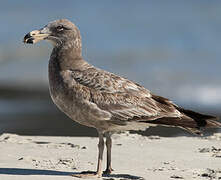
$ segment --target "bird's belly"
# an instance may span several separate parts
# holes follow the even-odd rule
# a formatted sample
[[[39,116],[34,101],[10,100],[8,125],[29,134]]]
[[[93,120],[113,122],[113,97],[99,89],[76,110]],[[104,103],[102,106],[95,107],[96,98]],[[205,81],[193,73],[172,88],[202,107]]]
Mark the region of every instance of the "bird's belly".
[[[138,131],[144,131],[148,128],[152,126],[153,126],[153,127],[157,125],[152,124],[137,122],[127,122],[126,125],[121,126],[117,125],[119,126],[110,126],[108,129],[108,131],[117,132],[127,131],[131,130]]]

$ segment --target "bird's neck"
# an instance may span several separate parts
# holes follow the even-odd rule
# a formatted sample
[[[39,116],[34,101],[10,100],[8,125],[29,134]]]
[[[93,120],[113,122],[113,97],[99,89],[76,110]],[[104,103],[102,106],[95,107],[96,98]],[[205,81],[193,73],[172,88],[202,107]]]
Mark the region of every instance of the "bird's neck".
[[[51,59],[53,61],[57,61],[52,63],[54,64],[55,62],[59,67],[60,71],[64,70],[75,69],[83,69],[88,67],[90,65],[82,58],[81,49],[82,48],[67,48],[69,49],[59,48],[55,47],[52,52]]]

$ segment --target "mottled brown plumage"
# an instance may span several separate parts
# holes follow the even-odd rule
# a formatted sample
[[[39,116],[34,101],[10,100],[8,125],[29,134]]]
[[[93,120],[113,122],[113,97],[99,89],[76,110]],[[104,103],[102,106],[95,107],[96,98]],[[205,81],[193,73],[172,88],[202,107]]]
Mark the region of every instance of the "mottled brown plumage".
[[[24,37],[24,42],[29,43],[34,43],[43,39],[50,41],[54,46],[49,63],[49,77],[50,93],[54,102],[59,108],[62,111],[72,119],[83,125],[96,128],[99,134],[99,149],[98,166],[95,175],[102,176],[101,164],[104,146],[103,135],[106,134],[107,139],[106,143],[107,147],[107,168],[105,172],[109,174],[112,170],[111,165],[111,139],[110,135],[114,132],[128,130],[134,130],[145,129],[150,126],[160,125],[181,127],[193,133],[200,134],[200,127],[219,127],[221,124],[216,120],[217,118],[209,115],[205,115],[181,108],[176,105],[168,99],[153,94],[142,86],[124,78],[97,68],[89,64],[82,58],[81,49],[81,38],[79,30],[74,24],[67,20],[61,19],[52,22],[40,30],[36,30],[31,32]]]

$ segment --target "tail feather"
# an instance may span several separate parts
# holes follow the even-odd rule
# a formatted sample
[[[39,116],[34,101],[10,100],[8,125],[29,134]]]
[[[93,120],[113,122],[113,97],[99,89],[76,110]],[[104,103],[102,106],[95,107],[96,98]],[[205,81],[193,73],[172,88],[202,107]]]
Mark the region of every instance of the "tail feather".
[[[221,128],[221,123],[217,121],[218,119],[219,118],[209,115],[200,114],[200,113],[189,110],[184,109],[179,107],[176,107],[179,112],[181,112],[182,116],[180,117],[164,117],[154,120],[151,121],[151,123],[156,124],[168,126],[176,126],[184,129],[194,134],[198,134],[201,135],[201,130],[205,128]]]
[[[221,123],[217,121],[219,118],[214,116],[208,115],[203,114],[189,110],[188,110],[178,107],[177,109],[186,116],[190,117],[192,119],[196,122],[198,127],[201,128],[201,127],[210,128],[219,128],[221,127]]]

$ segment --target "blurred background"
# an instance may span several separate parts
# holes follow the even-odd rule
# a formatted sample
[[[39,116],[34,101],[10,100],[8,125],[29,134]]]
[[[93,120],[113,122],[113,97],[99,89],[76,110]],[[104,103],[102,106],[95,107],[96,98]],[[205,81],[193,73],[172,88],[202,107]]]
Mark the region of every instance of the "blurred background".
[[[23,0],[17,1],[7,0],[9,1],[1,1],[0,12],[0,20],[1,24],[0,33],[0,133],[16,133],[26,135],[53,135],[76,136],[96,136],[96,131],[78,124],[69,119],[55,107],[50,98],[48,90],[47,64],[52,48],[46,41],[33,45],[27,45],[22,43],[24,35],[32,30],[41,28],[50,21],[61,18],[66,18],[74,22],[80,29],[83,42],[83,55],[86,60],[96,66],[123,76],[141,84],[156,94],[169,98],[181,106],[212,115],[221,116],[221,10],[221,0],[203,0],[199,1],[191,0],[184,0],[180,1],[174,0],[142,0],[138,1],[130,0],[107,1],[87,0],[68,0],[64,1],[56,0],[50,1],[46,0],[32,1]],[[162,128],[152,128],[143,133],[153,135],[174,136],[182,134],[189,135],[178,129]]]

